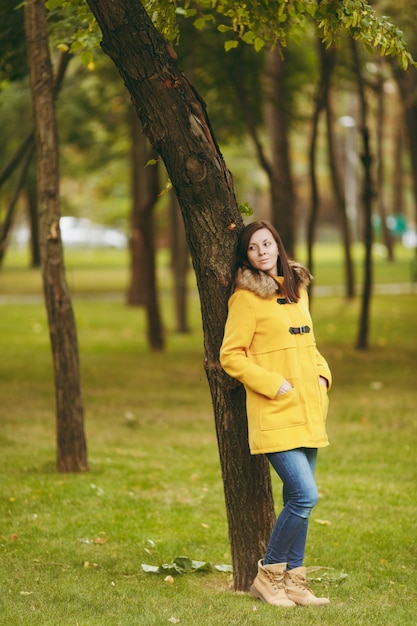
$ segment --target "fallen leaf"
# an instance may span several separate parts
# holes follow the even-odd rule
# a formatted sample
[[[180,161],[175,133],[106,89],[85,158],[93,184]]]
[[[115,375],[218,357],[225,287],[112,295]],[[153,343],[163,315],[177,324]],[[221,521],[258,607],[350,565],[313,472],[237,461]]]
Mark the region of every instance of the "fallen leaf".
[[[104,544],[108,541],[108,537],[98,537],[94,539],[94,543],[97,544]]]
[[[331,525],[331,522],[329,520],[317,519],[316,518],[315,522],[321,525],[327,526]]]
[[[169,575],[164,578],[164,581],[169,584],[173,584],[174,583],[174,579],[173,576]]]
[[[215,564],[215,569],[220,572],[229,573],[233,573],[233,569],[232,565],[224,564],[217,564],[216,566]]]
[[[180,620],[174,617],[171,617],[167,620],[170,622],[174,624],[176,624],[180,623]]]

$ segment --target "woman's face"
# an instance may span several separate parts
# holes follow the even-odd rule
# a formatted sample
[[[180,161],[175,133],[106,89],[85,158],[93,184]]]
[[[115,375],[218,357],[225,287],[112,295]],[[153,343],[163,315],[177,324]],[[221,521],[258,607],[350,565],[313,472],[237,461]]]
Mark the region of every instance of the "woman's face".
[[[277,271],[278,249],[277,244],[271,232],[267,228],[263,228],[256,231],[252,236],[249,242],[247,253],[247,257],[249,262],[254,268],[265,272],[272,275],[277,275]]]

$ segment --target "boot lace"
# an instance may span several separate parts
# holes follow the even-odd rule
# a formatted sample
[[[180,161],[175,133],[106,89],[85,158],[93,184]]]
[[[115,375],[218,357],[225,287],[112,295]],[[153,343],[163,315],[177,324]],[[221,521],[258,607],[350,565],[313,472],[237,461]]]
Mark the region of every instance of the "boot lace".
[[[293,585],[298,587],[303,590],[310,591],[310,590],[307,584],[307,580],[300,576],[296,575],[291,577],[291,581]]]
[[[277,589],[283,589],[285,585],[284,584],[284,575],[281,573],[272,572],[267,570],[268,576],[269,579],[272,585]]]

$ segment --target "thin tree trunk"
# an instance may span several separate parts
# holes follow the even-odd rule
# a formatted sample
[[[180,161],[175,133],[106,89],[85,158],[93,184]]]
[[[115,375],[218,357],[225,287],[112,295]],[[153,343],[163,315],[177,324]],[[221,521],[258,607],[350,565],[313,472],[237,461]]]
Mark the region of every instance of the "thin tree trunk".
[[[14,209],[21,191],[24,186],[26,177],[35,148],[34,143],[25,154],[20,174],[11,199],[8,206],[0,235],[0,265],[2,264],[4,257],[9,233],[12,226],[12,220]]]
[[[3,169],[0,173],[0,186],[11,176],[14,171],[19,165],[27,152],[33,145],[35,140],[35,131],[32,129],[21,143],[15,152],[6,164]]]
[[[272,159],[270,181],[272,205],[272,221],[280,233],[281,237],[290,256],[294,256],[295,244],[295,195],[291,169],[291,164],[288,135],[288,117],[286,109],[285,64],[278,45],[273,51],[267,53],[265,67],[265,121],[271,143]]]
[[[275,518],[269,470],[265,456],[250,456],[247,440],[247,427],[243,387],[228,377],[219,365],[219,354],[227,312],[227,299],[237,234],[243,226],[233,189],[232,178],[226,167],[209,123],[204,103],[177,67],[175,52],[154,28],[142,4],[132,0],[87,0],[103,33],[103,49],[113,59],[131,95],[146,135],[163,159],[180,204],[200,296],[204,336],[205,366],[212,397],[223,478],[236,590],[247,590],[256,572],[256,561],[262,557]]]
[[[368,121],[367,102],[364,84],[356,42],[351,39],[351,45],[354,63],[354,69],[357,81],[359,96],[361,121],[362,149],[363,151],[361,157],[363,168],[364,181],[363,184],[363,217],[364,231],[363,236],[365,252],[364,263],[364,278],[360,316],[356,347],[363,350],[367,349],[369,340],[369,328],[370,308],[372,292],[372,245],[373,241],[372,232],[372,204],[373,194],[371,169],[372,159],[370,147]]]
[[[332,110],[331,100],[328,96],[326,107],[327,148],[329,157],[329,166],[333,191],[336,201],[336,207],[338,211],[344,253],[345,267],[345,295],[347,299],[353,299],[355,295],[355,291],[354,268],[351,251],[351,237],[346,208],[345,196],[338,165],[339,161],[338,155],[335,149],[334,132],[334,120]]]
[[[404,183],[403,166],[403,128],[401,124],[396,128],[395,137],[394,162],[393,191],[393,196],[392,200],[395,213],[398,215],[404,215],[404,196],[403,187]]]
[[[269,183],[271,202],[271,220],[279,231],[284,244],[290,255],[294,254],[296,235],[294,231],[295,215],[295,195],[292,177],[288,133],[289,127],[285,105],[285,82],[284,78],[285,64],[278,49],[267,55],[264,73],[265,109],[265,122],[270,140],[271,158],[268,157],[258,131],[254,114],[250,105],[245,81],[241,80],[241,76],[234,72],[230,72],[229,79],[236,93],[247,128],[255,148],[259,163],[267,176]]]
[[[398,67],[395,76],[399,89],[405,114],[405,122],[411,165],[411,177],[413,186],[414,206],[414,220],[417,224],[417,73],[415,68],[410,68],[408,72],[399,71]],[[415,262],[417,266],[417,246],[415,249]]]
[[[32,176],[29,172],[26,183],[26,188],[27,210],[30,226],[30,231],[31,235],[30,239],[31,265],[32,268],[37,268],[41,267],[41,259],[39,243],[39,229],[38,210],[37,193],[36,176]]]
[[[316,162],[317,144],[320,116],[327,103],[330,84],[331,75],[333,68],[333,59],[334,53],[328,54],[325,49],[324,44],[318,39],[318,46],[320,62],[320,76],[315,103],[315,108],[313,113],[309,155],[309,164],[311,191],[311,209],[308,222],[307,235],[308,267],[314,275],[313,247],[315,239],[316,224],[318,217],[320,200],[319,195],[316,167]]]
[[[382,239],[387,251],[389,260],[394,261],[393,242],[392,237],[387,224],[387,218],[384,183],[385,178],[384,173],[384,132],[386,119],[385,118],[385,103],[384,80],[382,75],[381,60],[379,57],[378,62],[377,95],[377,149],[377,171],[376,176],[377,180],[378,202],[378,210],[381,222]]]
[[[40,243],[43,285],[51,340],[55,380],[57,427],[57,468],[63,472],[87,470],[87,455],[84,431],[84,414],[81,390],[77,336],[70,296],[65,277],[62,246],[60,235],[58,143],[54,102],[54,86],[51,62],[49,54],[45,8],[43,0],[27,0],[24,9],[25,30],[32,97],[35,117],[37,156],[37,172],[40,220]]]
[[[131,279],[127,302],[131,305],[145,305],[147,320],[147,337],[150,348],[154,350],[164,350],[164,334],[157,293],[155,241],[153,211],[158,198],[159,186],[159,172],[158,163],[145,167],[149,160],[156,155],[154,151],[149,149],[148,141],[142,131],[140,123],[135,112],[132,108],[129,112],[131,121],[132,155],[131,163],[132,173],[132,207],[131,220],[132,226],[130,243],[131,257]]]

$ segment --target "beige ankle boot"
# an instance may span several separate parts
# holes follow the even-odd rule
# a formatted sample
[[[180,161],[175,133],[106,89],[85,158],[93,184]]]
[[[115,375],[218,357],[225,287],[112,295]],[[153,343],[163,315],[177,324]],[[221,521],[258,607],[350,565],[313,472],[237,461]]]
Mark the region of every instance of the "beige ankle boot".
[[[263,566],[261,559],[258,563],[258,573],[250,589],[250,593],[264,602],[277,606],[286,607],[294,607],[295,603],[287,597],[284,587],[284,577],[286,569],[286,563],[274,564]]]
[[[285,572],[285,590],[288,598],[298,605],[309,606],[323,606],[329,604],[330,600],[327,598],[317,598],[307,586],[306,573],[306,567],[299,567]]]

